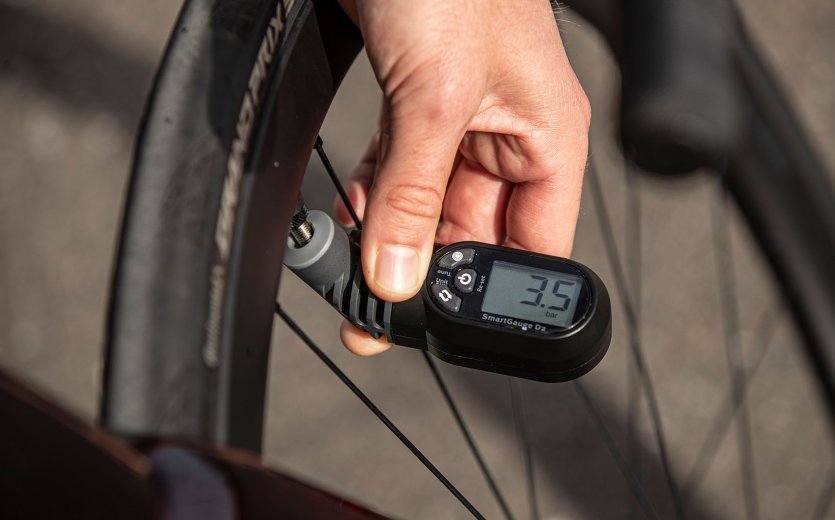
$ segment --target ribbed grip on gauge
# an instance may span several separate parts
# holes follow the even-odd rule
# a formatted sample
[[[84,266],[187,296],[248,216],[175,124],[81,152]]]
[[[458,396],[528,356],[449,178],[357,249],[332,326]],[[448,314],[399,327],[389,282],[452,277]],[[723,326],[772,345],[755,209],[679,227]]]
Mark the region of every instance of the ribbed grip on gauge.
[[[341,295],[335,291],[330,301],[332,305],[356,326],[372,335],[375,339],[384,336],[391,342],[391,316],[392,304],[376,297],[369,289],[364,279],[360,259],[359,246],[355,241],[350,240],[352,272],[345,285],[347,290],[343,290]]]
[[[284,264],[288,267],[354,325],[377,338],[384,336],[392,343],[391,320],[392,304],[376,297],[369,289],[364,279],[361,264],[359,236],[349,236],[342,228],[335,225],[328,215],[320,211],[313,210],[308,213],[308,221],[312,224],[313,232],[311,240],[302,247],[297,247],[289,240],[285,253]]]

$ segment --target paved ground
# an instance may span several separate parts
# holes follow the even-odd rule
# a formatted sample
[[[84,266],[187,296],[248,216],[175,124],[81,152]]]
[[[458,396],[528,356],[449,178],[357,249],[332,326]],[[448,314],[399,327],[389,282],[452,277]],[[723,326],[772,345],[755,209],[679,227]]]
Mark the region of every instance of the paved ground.
[[[177,10],[175,2],[155,0],[102,3],[92,0],[28,2],[0,0],[0,333],[0,365],[23,376],[83,416],[92,419],[96,409],[107,288],[134,132],[156,63]],[[643,215],[641,230],[647,246],[642,257],[644,341],[671,450],[674,474],[685,482],[728,392],[711,230],[717,187],[709,176],[671,182],[638,178]],[[384,512],[407,518],[466,518],[466,514],[427,473],[280,324],[276,326],[266,443],[267,458],[276,466],[355,497]],[[758,352],[761,316],[772,316],[777,329],[750,389],[757,485],[763,518],[810,517],[816,492],[832,463],[832,445],[812,389],[804,380],[794,329],[772,304],[772,284],[732,210],[719,217],[733,236],[732,263],[722,251],[720,266],[733,265],[742,299],[740,334],[748,353]],[[491,518],[499,515],[419,355],[399,348],[371,361],[352,357],[336,344],[337,321],[330,310],[287,275],[281,298],[340,364]],[[572,386],[523,383],[519,385],[535,458],[540,510],[546,518],[623,518],[630,507],[629,493]],[[772,0],[746,0],[743,9],[828,164],[835,165],[835,60],[834,3],[817,0],[800,5]],[[527,517],[524,472],[510,405],[508,379],[445,366],[443,371],[517,516]],[[572,57],[595,108],[594,135],[603,141],[594,148],[622,251],[625,247],[625,177],[616,150],[605,139],[612,133],[611,94],[616,81],[600,41],[581,20],[562,24]],[[371,134],[379,97],[366,61],[352,71],[322,134],[339,171],[348,172]],[[704,483],[694,488],[691,517],[738,518],[743,514],[734,430],[723,441]],[[584,382],[622,447],[629,389],[626,335],[617,333],[609,355]],[[603,252],[595,207],[585,191],[575,256],[613,280]],[[638,448],[649,493],[665,517],[671,514],[645,409],[641,406]],[[332,195],[315,165],[305,187],[312,206],[327,204]],[[625,331],[622,315],[616,315],[615,331]],[[669,293],[686,290],[687,298],[669,299]]]

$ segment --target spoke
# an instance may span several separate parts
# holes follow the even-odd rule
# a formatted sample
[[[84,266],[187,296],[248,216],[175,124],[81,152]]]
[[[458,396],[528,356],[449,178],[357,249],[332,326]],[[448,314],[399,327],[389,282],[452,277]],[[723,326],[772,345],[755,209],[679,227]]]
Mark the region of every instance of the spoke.
[[[474,517],[483,520],[483,516],[469,501],[392,422],[350,379],[312,340],[280,306],[277,302],[274,310],[285,322],[290,328],[314,353],[361,401],[415,456],[461,503]]]
[[[693,468],[685,482],[682,494],[686,504],[708,472],[738,410],[738,403],[734,402],[732,391],[729,389],[727,398],[720,401],[720,406],[715,415],[711,429],[700,449]],[[763,312],[759,321],[753,345],[748,349],[745,383],[749,387],[773,341],[778,323],[779,314],[772,309]],[[730,402],[730,406],[725,405]]]
[[[627,186],[626,197],[627,218],[625,219],[626,255],[629,265],[629,270],[632,275],[631,280],[631,289],[634,296],[635,314],[635,340],[640,342],[641,336],[642,279],[641,204],[639,178],[636,171],[624,160],[624,168]],[[627,366],[628,374],[627,401],[627,418],[626,433],[629,465],[635,474],[639,482],[642,478],[641,453],[639,446],[639,435],[637,427],[640,420],[640,384],[637,371],[632,363]],[[633,506],[629,516],[634,519],[636,511]]]
[[[629,345],[636,371],[637,371],[646,397],[653,429],[665,477],[678,519],[685,519],[683,503],[672,473],[657,398],[651,378],[646,368],[645,356],[637,334],[637,320],[633,305],[628,292],[620,258],[615,241],[613,230],[592,154],[590,154],[588,169],[588,177],[595,208],[608,257],[625,315],[629,337]]]
[[[524,408],[524,402],[521,394],[522,388],[515,378],[507,377],[510,388],[511,405],[518,438],[522,448],[523,458],[528,494],[529,507],[532,519],[537,520],[540,518],[538,509],[535,482],[535,476],[531,450],[527,428],[527,423]]]
[[[426,351],[421,351],[428,366],[470,450],[480,469],[485,480],[504,515],[508,520],[512,520],[513,516],[491,473],[488,468],[484,459],[452,398],[451,394],[436,364]]]
[[[345,205],[357,229],[361,230],[362,226],[361,221],[356,212],[347,195],[341,182],[336,174],[332,165],[324,150],[322,138],[317,135],[316,142],[314,147],[321,160],[341,199]]]
[[[454,402],[448,389],[437,367],[427,353],[423,351],[423,355],[444,398],[467,444],[496,500],[508,520],[513,518],[509,508],[472,437],[457,407]],[[354,222],[357,229],[362,230],[362,223],[340,181],[324,149],[321,137],[317,136],[315,148],[329,176]]]
[[[643,473],[640,440],[638,427],[641,417],[640,397],[641,391],[639,376],[632,363],[627,365],[628,375],[627,398],[627,413],[626,436],[628,464],[634,474],[636,480],[640,483],[643,478]],[[630,511],[629,518],[635,518],[637,512],[633,504]]]
[[[654,519],[658,516],[646,493],[638,476],[619,450],[598,409],[580,381],[575,379],[574,387],[585,406],[600,436],[617,465],[620,472],[628,484],[633,495],[646,518]]]
[[[746,395],[746,379],[739,338],[738,301],[733,270],[733,258],[728,226],[727,202],[725,190],[721,189],[716,206],[711,213],[712,233],[714,241],[715,265],[718,275],[720,306],[724,328],[725,348],[728,372],[731,380],[731,407],[736,410],[735,419],[739,457],[739,461],[746,515],[749,519],[756,520],[759,516],[753,459],[750,418]]]

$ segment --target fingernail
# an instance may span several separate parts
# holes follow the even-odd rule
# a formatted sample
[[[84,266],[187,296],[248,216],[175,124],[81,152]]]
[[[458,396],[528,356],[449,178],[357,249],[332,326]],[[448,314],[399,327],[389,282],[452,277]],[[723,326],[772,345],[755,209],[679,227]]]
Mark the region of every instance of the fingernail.
[[[374,352],[381,352],[386,350],[390,348],[391,344],[387,340],[385,336],[383,336],[377,339],[371,339],[367,345],[369,349]]]
[[[383,288],[393,293],[406,293],[414,289],[418,282],[418,253],[414,248],[396,245],[384,245],[378,251],[376,259],[374,276],[377,283]]]

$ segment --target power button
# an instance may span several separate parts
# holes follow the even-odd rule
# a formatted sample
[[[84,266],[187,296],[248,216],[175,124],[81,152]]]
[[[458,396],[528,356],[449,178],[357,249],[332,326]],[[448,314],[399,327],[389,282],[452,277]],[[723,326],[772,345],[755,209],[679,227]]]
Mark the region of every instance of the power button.
[[[476,271],[472,269],[461,269],[456,275],[454,281],[454,286],[462,293],[468,294],[472,292],[474,287],[477,275]]]

